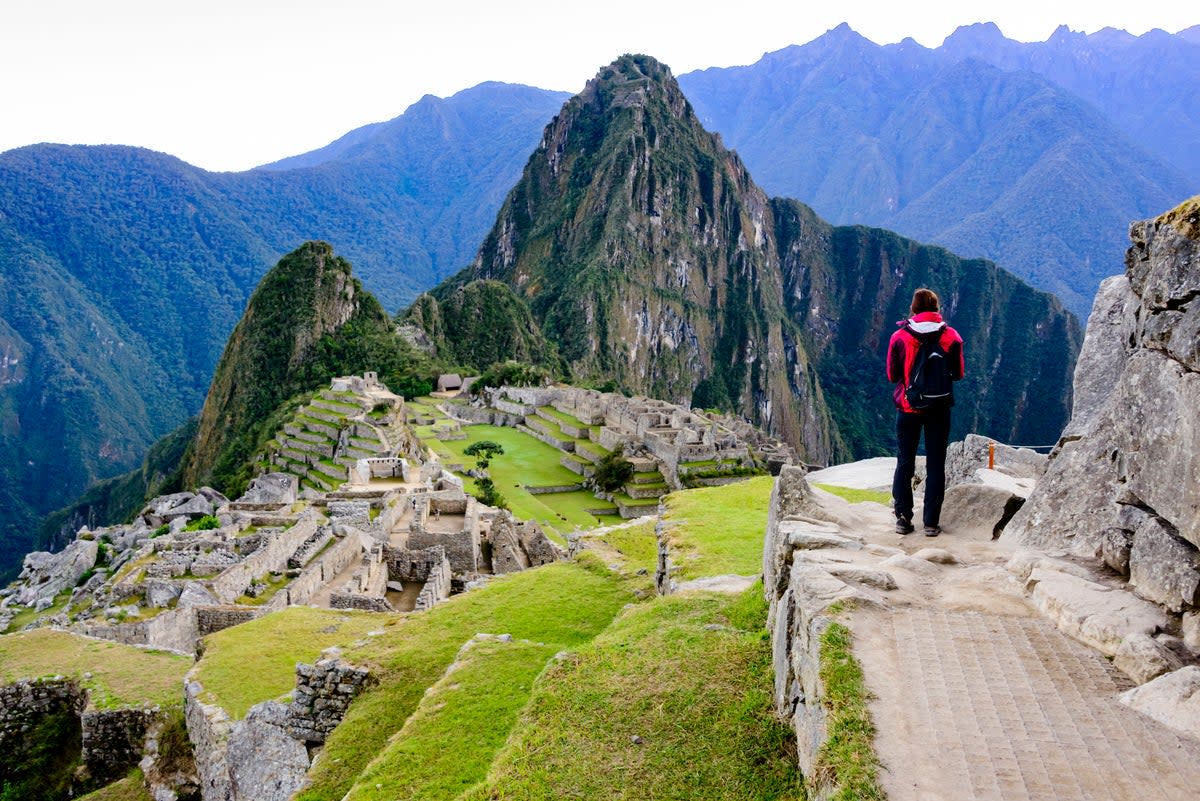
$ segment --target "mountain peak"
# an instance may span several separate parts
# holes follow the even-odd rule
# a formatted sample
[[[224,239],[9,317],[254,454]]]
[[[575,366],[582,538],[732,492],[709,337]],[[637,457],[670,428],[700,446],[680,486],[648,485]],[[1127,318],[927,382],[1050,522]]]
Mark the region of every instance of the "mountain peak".
[[[943,42],[943,46],[951,46],[967,44],[985,46],[1004,42],[1006,38],[999,27],[993,22],[981,22],[968,25],[964,25],[957,28]]]

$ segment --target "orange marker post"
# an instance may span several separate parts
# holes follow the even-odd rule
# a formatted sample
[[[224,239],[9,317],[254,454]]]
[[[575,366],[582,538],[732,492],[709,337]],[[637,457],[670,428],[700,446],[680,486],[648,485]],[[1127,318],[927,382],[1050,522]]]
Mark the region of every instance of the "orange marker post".
[[[988,453],[989,460],[988,465],[988,469],[990,470],[994,469],[995,442],[989,442]]]

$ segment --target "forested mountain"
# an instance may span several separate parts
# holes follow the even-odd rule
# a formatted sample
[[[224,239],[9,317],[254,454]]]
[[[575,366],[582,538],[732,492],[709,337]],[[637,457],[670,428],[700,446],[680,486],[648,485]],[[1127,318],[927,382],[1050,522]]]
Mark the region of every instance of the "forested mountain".
[[[942,248],[925,246],[880,229],[829,226],[799,201],[766,198],[738,158],[703,128],[667,68],[647,56],[626,56],[603,70],[552,121],[471,266],[418,301],[409,319],[426,324],[441,317],[439,307],[482,284],[503,282],[521,299],[576,381],[615,382],[626,389],[688,405],[734,410],[798,447],[815,464],[890,451],[893,434],[891,397],[881,372],[887,340],[917,286],[936,285],[946,299],[946,312],[968,342],[968,377],[961,386],[954,433],[976,432],[1007,439],[1054,441],[1067,416],[1072,365],[1080,339],[1078,323],[1052,296],[1031,289],[990,262],[961,260]],[[482,368],[492,356],[474,357],[459,347],[455,355]],[[525,329],[523,309],[514,323],[493,328]],[[506,295],[491,311],[513,308]]]
[[[1085,317],[1099,280],[1120,270],[1128,224],[1195,193],[1196,183],[1183,177],[1194,159],[1179,154],[1194,151],[1200,103],[1191,89],[1200,70],[1200,47],[1158,31],[1125,44],[1127,58],[1091,58],[1111,35],[1058,34],[1046,43],[1023,45],[1002,38],[994,28],[961,30],[933,51],[910,40],[894,45],[878,46],[842,25],[810,43],[767,54],[753,66],[698,71],[679,78],[701,121],[736,149],[767,191],[804,200],[833,222],[880,225],[922,240],[940,243],[963,255],[990,258],[1038,287],[1056,293],[1078,316]],[[1071,90],[1090,83],[1127,86],[1106,105],[1094,105]],[[1164,38],[1170,43],[1157,67],[1150,68]],[[1137,146],[1128,136],[1156,129]],[[1155,98],[1172,94],[1178,97],[1162,100],[1166,113],[1161,114]],[[1163,149],[1164,139],[1182,147]],[[1091,52],[1077,45],[1094,42]]]
[[[518,86],[486,84],[444,100],[425,97],[401,117],[349,135],[335,161],[313,156],[243,173],[208,173],[165,155],[135,148],[37,145],[0,154],[0,504],[0,576],[10,570],[30,547],[39,517],[75,499],[91,482],[138,466],[151,443],[199,410],[221,351],[254,286],[273,263],[305,240],[331,241],[391,311],[469,260],[547,120],[566,95]]]

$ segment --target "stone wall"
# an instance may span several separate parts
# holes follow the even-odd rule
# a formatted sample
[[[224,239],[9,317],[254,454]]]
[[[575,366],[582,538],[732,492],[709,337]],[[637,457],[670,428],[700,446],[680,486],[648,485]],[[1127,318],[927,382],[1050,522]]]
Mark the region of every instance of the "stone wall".
[[[262,610],[248,607],[228,605],[228,606],[195,607],[197,634],[202,637],[252,620],[263,614]]]
[[[82,743],[81,760],[87,771],[87,782],[89,786],[107,783],[123,776],[140,762],[145,751],[147,732],[162,716],[158,707],[97,710],[88,710],[88,693],[73,680],[56,677],[48,679],[23,680],[0,688],[0,755],[6,755],[19,746],[27,746],[28,732],[47,716],[66,713],[79,722]]]
[[[243,594],[253,581],[269,572],[284,570],[288,560],[303,543],[317,531],[316,515],[310,511],[306,513],[293,525],[279,534],[241,562],[225,570],[211,582],[211,590],[218,600],[224,603],[231,603]]]
[[[793,558],[796,550],[812,539],[828,538],[837,527],[825,524],[826,513],[815,500],[801,467],[784,466],[772,492],[764,550],[763,588],[769,605],[767,626],[771,636],[774,677],[774,704],[778,715],[795,729],[800,770],[807,777],[814,799],[829,797],[837,778],[815,770],[819,753],[827,738],[827,714],[824,707],[825,688],[820,676],[820,637],[833,621],[829,608],[839,601],[854,597],[854,591],[809,560]]]
[[[185,682],[185,715],[204,801],[286,801],[304,785],[310,764],[308,745],[322,743],[341,721],[351,701],[369,682],[369,672],[342,662],[338,648],[327,649],[315,665],[298,664],[296,684],[292,702],[266,701],[251,708],[243,720],[233,722],[223,709],[200,701],[204,689],[191,672]]]
[[[267,606],[272,609],[305,604],[324,586],[338,576],[345,567],[361,557],[369,539],[356,530],[350,529],[347,533],[326,550],[316,561],[308,566],[286,587],[280,590]]]
[[[1131,225],[1132,246],[1126,254],[1126,274],[1104,280],[1096,297],[1075,374],[1073,415],[1041,481],[1001,536],[1014,543],[1068,551],[1075,555],[1100,560],[1127,576],[1137,594],[1185,617],[1200,612],[1200,347],[1200,243],[1161,218]]]
[[[91,710],[84,712],[82,718],[82,759],[92,779],[102,785],[122,777],[139,763],[145,750],[147,732],[162,715],[158,708],[131,708],[99,711]]]
[[[161,612],[149,620],[126,623],[110,624],[86,622],[77,628],[85,636],[101,638],[129,645],[146,645],[191,655],[195,653],[196,643],[200,635],[197,625],[194,607],[185,607]]]
[[[59,677],[43,679],[25,680],[0,687],[0,754],[6,753],[12,744],[19,742],[30,728],[49,715],[66,712],[79,716],[87,705],[87,694],[76,682]]]
[[[323,743],[327,737],[342,720],[352,700],[367,685],[370,675],[367,669],[353,666],[339,659],[335,648],[331,650],[313,665],[301,664],[296,665],[296,686],[289,712],[287,730],[294,739],[308,743]]]

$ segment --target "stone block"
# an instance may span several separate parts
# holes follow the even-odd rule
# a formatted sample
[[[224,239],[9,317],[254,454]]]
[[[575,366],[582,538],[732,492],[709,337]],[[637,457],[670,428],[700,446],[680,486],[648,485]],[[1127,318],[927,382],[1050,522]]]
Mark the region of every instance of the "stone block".
[[[1164,724],[1193,738],[1200,739],[1200,667],[1188,666],[1161,676],[1147,683],[1119,695],[1120,702]]]
[[[996,486],[962,483],[949,488],[946,493],[940,521],[944,531],[957,537],[981,540],[995,539],[1024,503],[1024,499],[1010,490]]]
[[[1159,517],[1145,515],[1135,531],[1129,558],[1129,582],[1140,596],[1162,604],[1173,611],[1200,606],[1200,554],[1193,545],[1177,537],[1175,531]]]
[[[1036,566],[1030,573],[1026,586],[1036,607],[1065,633],[1109,656],[1115,656],[1124,641],[1137,634],[1150,636],[1168,627],[1167,617],[1159,607],[1122,590],[1107,587],[1080,577]]]
[[[1179,660],[1172,653],[1153,638],[1143,633],[1138,633],[1128,637],[1120,644],[1113,658],[1113,664],[1138,684],[1143,684],[1163,674],[1180,667]]]

